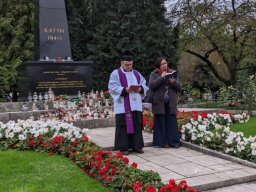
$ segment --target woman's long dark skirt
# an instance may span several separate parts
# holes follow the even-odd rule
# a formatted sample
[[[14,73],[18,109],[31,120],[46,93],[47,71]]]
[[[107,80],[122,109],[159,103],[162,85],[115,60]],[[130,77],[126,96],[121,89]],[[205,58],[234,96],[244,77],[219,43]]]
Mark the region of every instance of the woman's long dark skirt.
[[[142,121],[142,112],[138,111],[132,111],[133,120],[134,126],[134,133],[132,134],[127,134],[126,122],[125,118],[125,114],[119,114],[115,115],[116,128],[115,135],[115,141],[114,146],[116,150],[126,150],[130,149],[139,150],[143,148],[144,147],[144,143],[143,139],[142,130],[143,126]]]
[[[178,131],[177,116],[169,113],[169,107],[168,103],[165,103],[165,113],[167,114],[155,114],[154,117],[153,139],[153,146],[163,147],[167,145],[172,146],[180,145],[180,135]]]

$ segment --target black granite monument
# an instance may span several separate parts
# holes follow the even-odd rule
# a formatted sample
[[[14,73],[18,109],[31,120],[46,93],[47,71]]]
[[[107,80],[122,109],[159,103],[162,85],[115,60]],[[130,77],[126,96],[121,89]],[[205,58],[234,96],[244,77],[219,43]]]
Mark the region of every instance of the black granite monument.
[[[39,44],[39,52],[36,61],[29,61],[24,63],[27,81],[27,92],[46,92],[50,88],[58,95],[63,94],[76,95],[78,91],[86,92],[92,89],[92,61],[73,61],[71,52],[67,21],[65,5],[65,0],[39,0],[38,4],[39,6],[39,24],[38,28]]]

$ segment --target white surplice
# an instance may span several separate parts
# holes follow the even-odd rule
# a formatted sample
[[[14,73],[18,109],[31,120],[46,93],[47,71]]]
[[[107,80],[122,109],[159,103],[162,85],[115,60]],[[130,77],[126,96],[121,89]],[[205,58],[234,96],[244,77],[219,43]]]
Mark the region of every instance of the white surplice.
[[[137,93],[133,92],[129,93],[129,97],[130,101],[131,111],[142,111],[142,100],[145,96],[147,91],[148,91],[148,87],[146,85],[146,81],[144,77],[138,72],[140,77],[140,82],[138,83],[136,76],[135,76],[133,71],[129,71],[129,72],[124,71],[122,67],[120,67],[122,71],[125,75],[127,80],[128,86],[134,85],[138,85],[142,86],[144,90],[143,93]],[[121,86],[120,78],[119,77],[118,70],[116,69],[111,73],[108,85],[108,89],[110,94],[113,99],[114,103],[114,113],[117,114],[125,113],[124,104],[124,98],[121,94],[123,90],[124,87]]]

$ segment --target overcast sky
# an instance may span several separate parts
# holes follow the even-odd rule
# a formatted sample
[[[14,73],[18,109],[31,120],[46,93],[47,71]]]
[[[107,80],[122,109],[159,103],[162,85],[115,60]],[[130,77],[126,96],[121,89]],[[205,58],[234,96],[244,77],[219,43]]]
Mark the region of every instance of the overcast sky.
[[[172,5],[177,3],[177,2],[181,0],[167,0],[166,3],[165,3],[167,8]]]

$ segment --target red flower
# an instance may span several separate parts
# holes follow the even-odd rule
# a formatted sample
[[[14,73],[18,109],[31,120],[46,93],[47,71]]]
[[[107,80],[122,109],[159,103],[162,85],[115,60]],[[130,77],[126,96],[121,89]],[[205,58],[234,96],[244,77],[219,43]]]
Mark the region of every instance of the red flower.
[[[104,175],[103,178],[104,181],[107,181],[108,180],[108,176],[106,175]]]
[[[153,121],[152,122],[151,120],[149,125],[152,130],[154,125]]]
[[[82,138],[82,140],[86,142],[90,140],[89,139],[88,136],[84,135]]]
[[[133,191],[135,192],[139,192],[142,186],[142,182],[137,183],[133,184]]]
[[[119,153],[116,153],[116,157],[119,158],[123,158],[123,154],[121,152],[117,152]]]
[[[146,192],[156,192],[156,190],[154,186],[147,186],[146,188]]]
[[[109,162],[108,160],[105,164],[106,167],[109,167],[111,164],[110,160]]]
[[[148,118],[145,116],[143,116],[143,126],[144,128],[147,124]]]
[[[100,155],[94,157],[96,161],[102,161],[103,160],[102,156],[98,156]]]
[[[74,146],[77,146],[78,145],[78,141],[76,139],[73,143]]]
[[[63,140],[64,139],[60,136],[55,136],[52,140],[53,143],[61,143]]]
[[[177,185],[183,188],[187,186],[187,184],[185,180],[181,180],[179,184]]]
[[[47,142],[43,142],[41,146],[45,148],[46,147],[47,147],[49,143]]]
[[[160,186],[159,192],[167,192],[167,190],[163,185],[161,188]]]
[[[113,153],[112,151],[107,151],[106,153],[109,158]]]
[[[34,140],[30,140],[32,141],[29,141],[28,145],[29,143],[29,146],[33,146],[32,147],[36,145],[36,141],[35,143]]]
[[[134,161],[131,165],[132,167],[136,169],[137,167],[137,165]]]
[[[44,139],[43,138],[43,137],[44,136],[40,135],[36,137],[40,140]]]
[[[114,167],[111,171],[111,175],[115,175],[117,173],[115,168]]]
[[[169,184],[175,185],[175,180],[174,179],[170,179],[169,182]]]
[[[123,160],[124,163],[128,164],[129,163],[129,159],[126,157],[124,157]]]
[[[106,167],[102,168],[102,169],[98,171],[98,174],[103,175],[108,171]]]
[[[98,150],[98,155],[101,155],[99,156],[103,155],[104,151],[103,153],[103,150],[99,149],[101,150]]]

